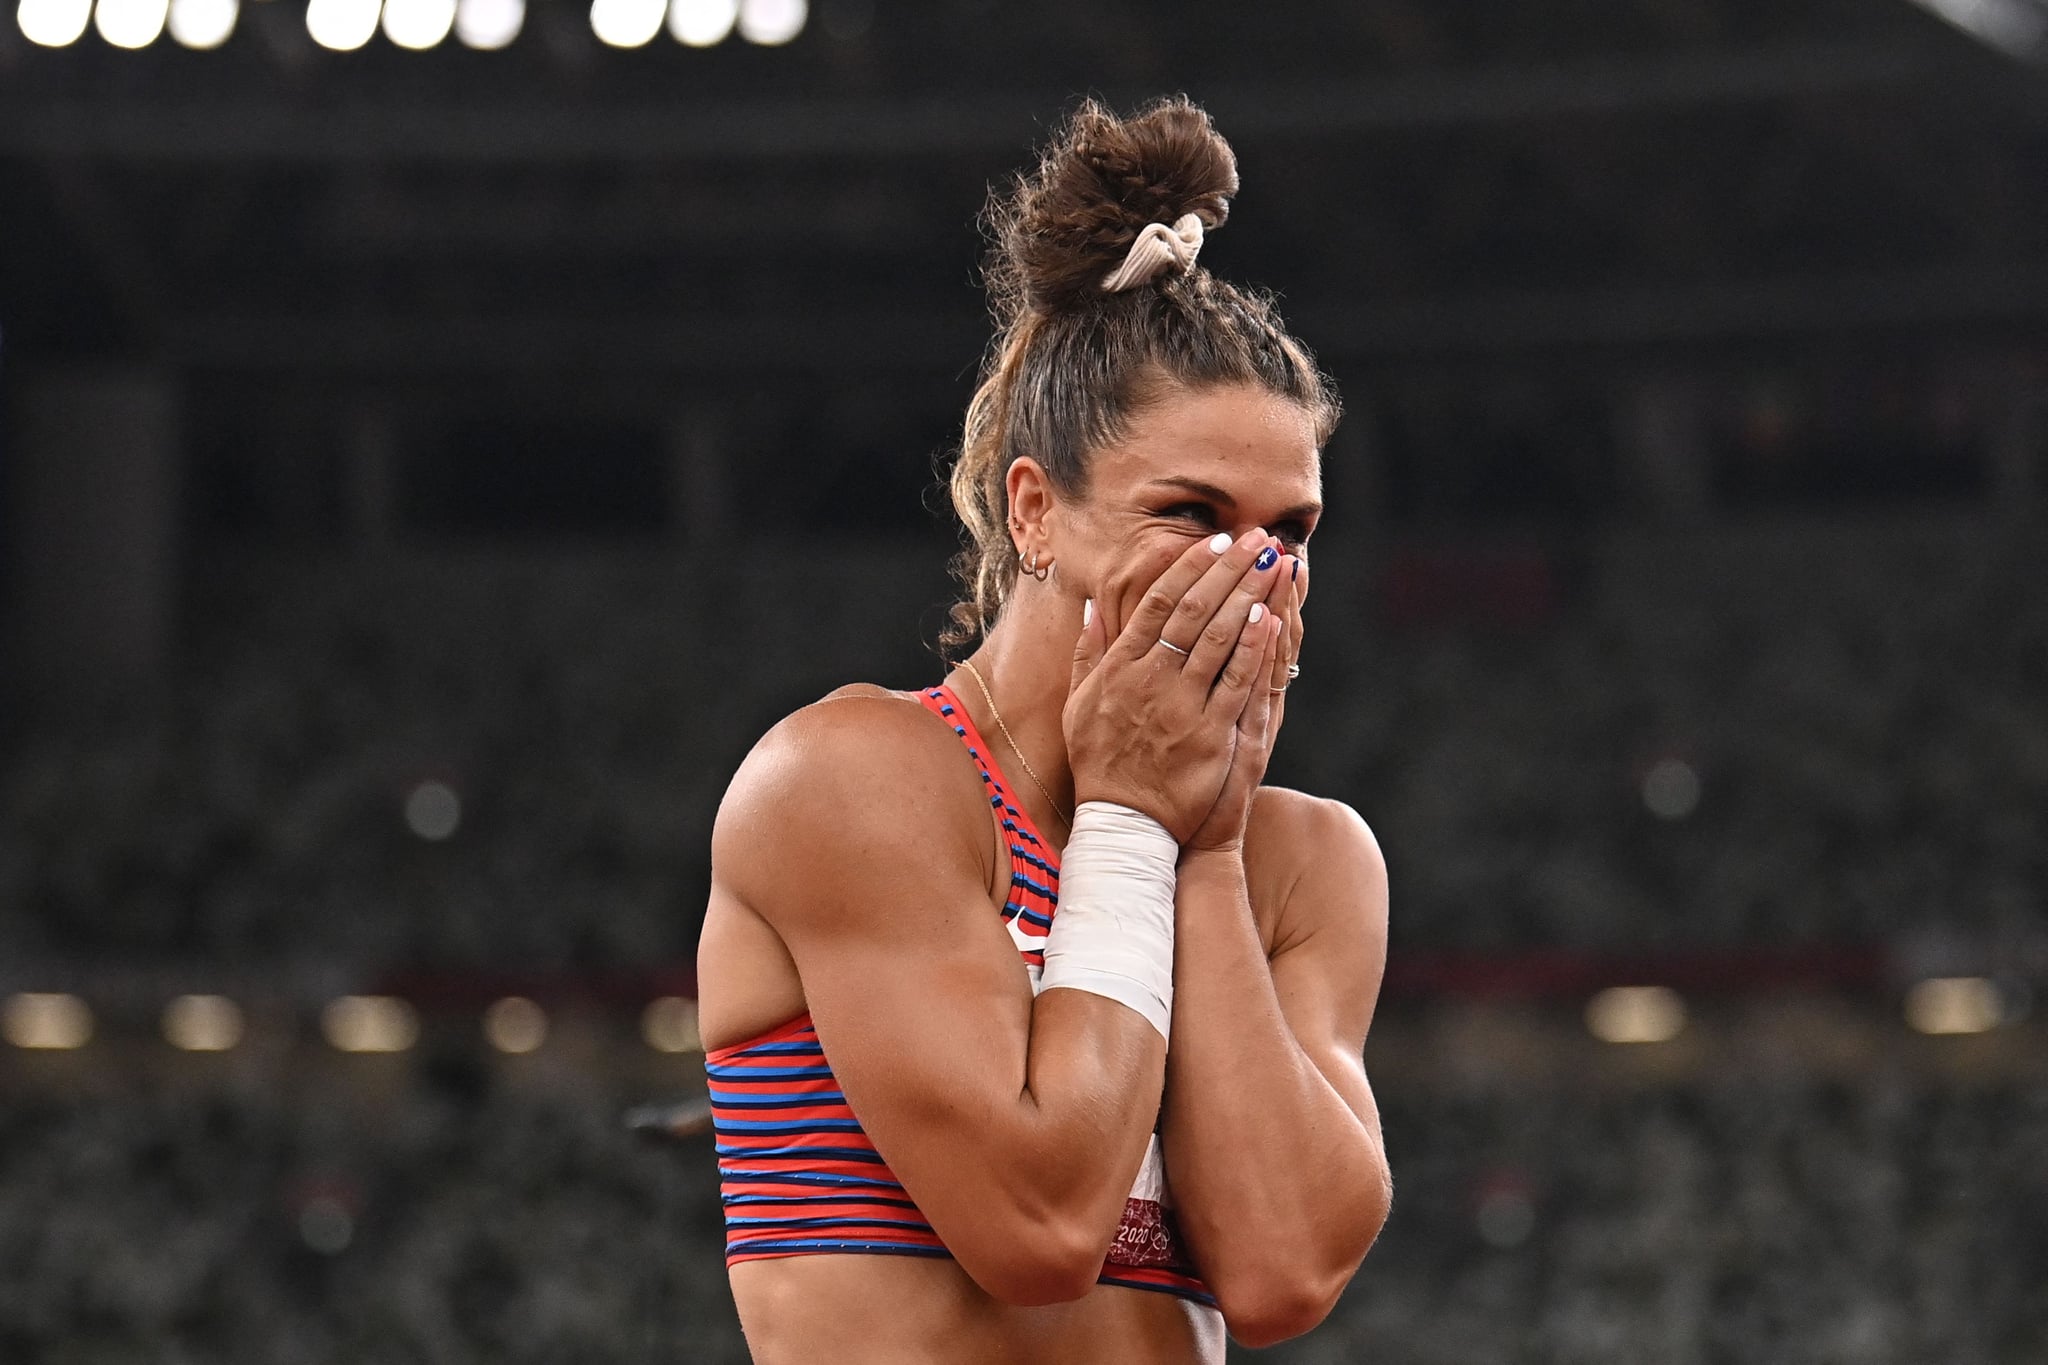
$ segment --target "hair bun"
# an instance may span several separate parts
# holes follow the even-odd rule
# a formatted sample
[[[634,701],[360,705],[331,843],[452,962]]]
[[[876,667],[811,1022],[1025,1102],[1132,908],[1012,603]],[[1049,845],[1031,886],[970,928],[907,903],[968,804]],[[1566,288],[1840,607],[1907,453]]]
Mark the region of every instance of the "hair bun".
[[[1223,224],[1239,184],[1234,154],[1205,113],[1185,98],[1173,96],[1122,119],[1094,99],[1081,104],[1050,143],[1034,173],[1021,177],[991,211],[996,240],[987,277],[1001,313],[1012,315],[1021,307],[1052,313],[1103,299],[1103,280],[1120,266],[1134,241],[1150,223],[1169,224],[1192,212],[1211,230]]]

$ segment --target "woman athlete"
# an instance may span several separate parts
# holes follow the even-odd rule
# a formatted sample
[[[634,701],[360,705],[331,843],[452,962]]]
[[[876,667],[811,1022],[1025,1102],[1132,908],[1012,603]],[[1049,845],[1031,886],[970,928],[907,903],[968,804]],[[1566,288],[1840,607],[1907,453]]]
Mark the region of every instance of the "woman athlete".
[[[950,647],[973,647],[941,685],[910,693],[853,685],[788,717],[760,741],[733,779],[715,823],[711,896],[699,954],[700,1002],[727,1220],[730,1283],[758,1363],[1221,1362],[1226,1334],[1254,1346],[1301,1334],[1323,1320],[1379,1232],[1391,1194],[1377,1111],[1360,1058],[1384,962],[1387,881],[1373,835],[1346,805],[1260,785],[1301,644],[1307,542],[1321,511],[1319,455],[1338,413],[1327,383],[1263,298],[1219,281],[1194,262],[1203,233],[1221,226],[1238,183],[1232,154],[1199,110],[1177,99],[1123,120],[1089,103],[996,208],[990,281],[1001,328],[971,407],[951,488],[969,536]]]

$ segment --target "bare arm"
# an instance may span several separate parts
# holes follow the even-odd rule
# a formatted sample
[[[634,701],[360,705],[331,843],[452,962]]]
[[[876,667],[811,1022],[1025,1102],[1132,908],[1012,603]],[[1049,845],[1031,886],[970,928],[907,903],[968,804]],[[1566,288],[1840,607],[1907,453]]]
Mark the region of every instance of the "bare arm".
[[[1078,1297],[1091,1287],[1112,1237],[1159,1105],[1166,1045],[1142,1016],[1121,1004],[1079,991],[1051,989],[1034,1001],[1020,958],[991,905],[984,877],[990,832],[979,783],[953,739],[926,713],[897,699],[848,699],[795,716],[767,737],[739,771],[721,807],[713,842],[714,894],[735,896],[769,921],[793,957],[821,1040],[852,1107],[882,1155],[965,1271],[994,1297],[1030,1305]]]
[[[964,1270],[992,1295],[1017,1305],[1053,1302],[1087,1293],[1105,1258],[1160,1106],[1166,1039],[1138,1010],[1088,991],[1050,985],[1034,1000],[1024,968],[990,901],[984,853],[992,836],[980,782],[943,726],[919,707],[893,698],[845,698],[786,720],[749,755],[723,801],[713,836],[713,897],[730,897],[769,924],[790,956],[823,1045],[850,1104],[879,1150]],[[1274,574],[1255,565],[1263,533],[1193,545],[1154,583],[1115,640],[1100,616],[1080,630],[1064,724],[1079,797],[1125,805],[1179,840],[1202,823],[1236,762],[1236,727],[1276,649],[1276,622],[1252,617]],[[1197,631],[1185,671],[1155,647],[1169,622]],[[1080,868],[1070,869],[1069,896],[1079,894]]]
[[[1384,963],[1387,901],[1384,865],[1370,831],[1347,806],[1288,794],[1291,851],[1302,869],[1281,915],[1286,935],[1268,963],[1248,901],[1243,861],[1225,852],[1184,858],[1179,883],[1175,1023],[1169,1053],[1163,1133],[1169,1177],[1183,1232],[1238,1341],[1259,1346],[1308,1331],[1325,1317],[1384,1224],[1392,1195],[1377,1108],[1361,1061]]]

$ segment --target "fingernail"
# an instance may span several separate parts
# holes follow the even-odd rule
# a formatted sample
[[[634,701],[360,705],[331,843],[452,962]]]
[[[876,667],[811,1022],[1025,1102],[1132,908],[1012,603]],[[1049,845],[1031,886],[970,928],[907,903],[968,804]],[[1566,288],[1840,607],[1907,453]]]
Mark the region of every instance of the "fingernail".
[[[1092,623],[1093,607],[1092,598],[1084,599],[1083,624],[1085,628]]]
[[[1264,619],[1265,611],[1263,603],[1254,602],[1251,607],[1249,614],[1249,624],[1255,625]]]
[[[1290,574],[1290,581],[1298,581],[1300,566],[1300,561],[1298,557],[1294,556],[1290,556],[1291,573]]]
[[[1270,545],[1261,551],[1255,560],[1253,566],[1255,570],[1263,571],[1270,568],[1278,560],[1278,551]]]
[[[1209,540],[1208,545],[1213,553],[1220,554],[1227,550],[1232,544],[1232,537],[1226,532],[1219,532]]]

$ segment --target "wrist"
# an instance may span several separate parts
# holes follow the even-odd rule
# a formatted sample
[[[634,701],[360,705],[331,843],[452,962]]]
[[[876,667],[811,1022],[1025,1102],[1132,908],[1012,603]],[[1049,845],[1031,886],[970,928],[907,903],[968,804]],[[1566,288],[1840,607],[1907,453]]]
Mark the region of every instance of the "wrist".
[[[1177,878],[1183,884],[1193,881],[1243,882],[1244,876],[1242,846],[1240,841],[1225,846],[1183,847],[1177,862]]]
[[[1155,823],[1172,838],[1177,848],[1193,832],[1194,826],[1177,826],[1174,822],[1175,815],[1171,803],[1162,800],[1159,793],[1140,789],[1122,788],[1113,783],[1090,781],[1076,775],[1074,790],[1075,811],[1085,805],[1113,806],[1145,817]]]
[[[1044,965],[1038,989],[1070,988],[1112,999],[1137,1012],[1165,1038],[1170,1038],[1177,843],[1171,833],[1143,811],[1116,803],[1086,800],[1077,807],[1062,858],[1060,908],[1044,943]]]

